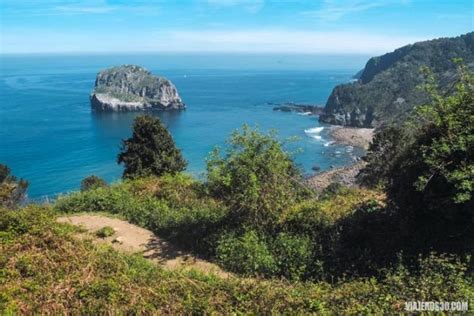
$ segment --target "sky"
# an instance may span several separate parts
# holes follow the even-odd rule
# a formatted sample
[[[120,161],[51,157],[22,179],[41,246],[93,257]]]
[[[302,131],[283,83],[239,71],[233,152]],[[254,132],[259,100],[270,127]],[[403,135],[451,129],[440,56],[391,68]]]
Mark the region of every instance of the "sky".
[[[404,45],[433,38],[455,36],[474,31],[474,0],[265,0],[14,0],[0,0],[0,54],[28,53],[101,53],[162,52],[265,53],[340,54],[377,54],[387,52]]]

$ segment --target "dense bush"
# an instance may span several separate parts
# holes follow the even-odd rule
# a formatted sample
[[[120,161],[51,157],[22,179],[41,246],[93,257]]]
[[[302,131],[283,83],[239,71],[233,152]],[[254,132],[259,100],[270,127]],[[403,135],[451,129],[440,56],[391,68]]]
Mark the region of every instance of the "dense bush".
[[[293,235],[285,233],[280,233],[275,239],[272,244],[272,251],[276,262],[276,266],[278,270],[278,274],[290,280],[299,280],[312,275],[322,272],[320,262],[316,260],[313,262],[312,242],[307,236],[301,235]],[[316,269],[319,271],[311,271]]]
[[[257,275],[262,276],[273,276],[277,269],[277,265],[273,256],[272,255],[265,239],[256,232],[252,230],[247,230],[241,235],[233,233],[224,235],[219,241],[216,252],[218,261],[220,264],[230,271],[249,276],[253,276]]]
[[[94,175],[92,175],[85,178],[81,181],[81,190],[82,192],[85,191],[98,188],[101,187],[106,187],[107,185],[106,181],[99,177]]]
[[[261,229],[271,229],[276,223],[281,212],[296,202],[301,199],[302,191],[301,176],[299,171],[295,166],[289,154],[282,149],[274,134],[265,135],[254,129],[244,126],[241,132],[235,131],[228,141],[225,157],[222,157],[218,148],[213,152],[207,162],[207,184],[211,193],[215,196],[223,200],[229,205],[236,222],[257,227]]]
[[[176,148],[172,136],[158,118],[153,117],[149,115],[141,115],[136,117],[133,126],[133,134],[131,138],[123,141],[121,151],[118,156],[118,164],[123,163],[125,167],[123,175],[124,178],[130,178],[148,176],[159,176],[168,173],[175,173],[183,171],[187,164],[181,154],[180,150]]]
[[[6,165],[0,164],[0,207],[15,207],[25,199],[27,192],[28,182],[22,179],[17,179],[15,176],[11,175],[11,171]]]

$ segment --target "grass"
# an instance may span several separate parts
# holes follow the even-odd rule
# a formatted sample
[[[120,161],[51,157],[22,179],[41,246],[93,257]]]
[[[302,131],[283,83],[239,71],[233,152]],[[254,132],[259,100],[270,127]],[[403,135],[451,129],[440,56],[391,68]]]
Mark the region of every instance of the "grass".
[[[432,301],[470,301],[474,300],[473,281],[462,262],[447,256],[432,256],[428,258],[420,258],[421,271],[413,274],[402,266],[386,273],[384,278],[357,278],[333,282],[290,282],[284,280],[234,277],[223,279],[211,274],[204,274],[194,271],[167,271],[137,255],[123,254],[105,245],[97,245],[90,240],[77,238],[78,228],[68,224],[56,222],[56,213],[49,207],[30,206],[19,210],[0,210],[0,314],[70,313],[75,314],[108,312],[118,314],[309,314],[387,313],[402,311],[404,301],[420,299]]]
[[[105,238],[113,236],[115,234],[115,230],[111,227],[109,226],[105,226],[100,229],[96,231],[95,235],[100,238]]]

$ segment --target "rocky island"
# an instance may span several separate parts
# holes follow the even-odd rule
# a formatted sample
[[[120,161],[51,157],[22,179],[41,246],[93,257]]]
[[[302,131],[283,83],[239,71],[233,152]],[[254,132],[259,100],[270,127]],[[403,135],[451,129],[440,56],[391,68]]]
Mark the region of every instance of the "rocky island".
[[[90,96],[91,106],[93,110],[102,112],[107,111],[129,111],[152,110],[180,110],[185,108],[185,104],[182,101],[174,84],[166,78],[152,75],[151,72],[142,67],[134,65],[124,65],[107,69],[98,73],[95,83],[95,87]]]

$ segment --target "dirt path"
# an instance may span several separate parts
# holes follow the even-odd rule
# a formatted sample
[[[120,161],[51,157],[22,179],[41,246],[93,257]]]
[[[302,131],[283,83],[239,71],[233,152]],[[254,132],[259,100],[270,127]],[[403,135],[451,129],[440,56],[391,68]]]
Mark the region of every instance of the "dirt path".
[[[194,269],[202,272],[215,274],[222,277],[228,277],[231,275],[224,271],[214,264],[204,260],[197,258],[189,253],[180,250],[175,246],[155,235],[150,231],[119,219],[106,217],[101,215],[77,215],[57,218],[59,222],[68,223],[83,227],[96,242],[109,244],[114,248],[120,251],[131,253],[142,253],[144,257],[157,263],[168,269]],[[112,236],[104,238],[100,238],[95,235],[97,231],[106,226],[112,227],[115,232]]]

